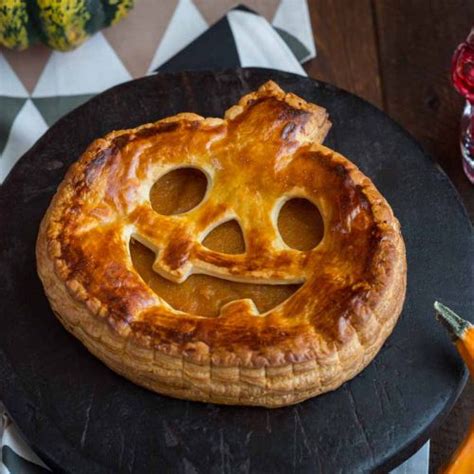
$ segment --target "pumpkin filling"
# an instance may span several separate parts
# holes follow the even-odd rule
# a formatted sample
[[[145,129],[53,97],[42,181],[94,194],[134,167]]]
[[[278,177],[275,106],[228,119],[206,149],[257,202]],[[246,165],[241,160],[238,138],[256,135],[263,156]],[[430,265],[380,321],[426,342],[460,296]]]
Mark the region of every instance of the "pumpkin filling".
[[[235,282],[202,274],[191,275],[185,282],[179,284],[169,281],[151,269],[156,255],[142,244],[132,239],[130,245],[131,258],[134,266],[148,286],[175,309],[182,311],[209,317],[217,317],[223,305],[232,301],[245,298],[252,299],[261,314],[270,310],[290,297],[301,286],[285,284],[276,285]],[[207,185],[206,177],[198,170],[188,168],[173,171],[161,178],[153,187],[150,194],[151,204],[155,211],[164,214],[178,214],[189,210],[198,205],[204,196]],[[305,199],[291,199],[282,207],[278,219],[278,227],[283,240],[290,247],[300,250],[308,250],[316,246],[323,237],[323,224],[321,216],[316,207]],[[219,226],[207,235],[202,244],[207,247],[222,253],[236,254],[245,252],[245,243],[242,231],[237,221],[233,220]]]

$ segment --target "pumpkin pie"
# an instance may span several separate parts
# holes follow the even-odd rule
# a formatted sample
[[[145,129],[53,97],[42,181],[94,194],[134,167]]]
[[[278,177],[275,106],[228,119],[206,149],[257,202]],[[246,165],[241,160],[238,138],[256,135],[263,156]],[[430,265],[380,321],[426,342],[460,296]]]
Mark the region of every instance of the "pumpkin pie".
[[[65,328],[114,371],[158,393],[186,399],[228,404],[274,407],[292,404],[334,389],[360,372],[375,356],[391,332],[402,309],[406,285],[405,249],[400,227],[390,207],[373,183],[348,159],[321,144],[331,126],[325,110],[268,82],[227,110],[223,118],[207,118],[187,112],[133,129],[114,131],[94,141],[68,171],[44,217],[37,240],[37,268],[52,309]]]

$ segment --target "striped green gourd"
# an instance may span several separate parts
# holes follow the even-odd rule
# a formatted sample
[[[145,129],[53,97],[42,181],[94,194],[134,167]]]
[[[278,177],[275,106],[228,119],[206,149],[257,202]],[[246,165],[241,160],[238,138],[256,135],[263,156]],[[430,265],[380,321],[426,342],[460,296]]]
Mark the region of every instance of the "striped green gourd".
[[[61,51],[71,50],[83,43],[89,36],[98,31],[121,20],[133,6],[134,0],[0,0],[0,45],[10,49],[24,50],[34,43],[40,41],[52,48]]]

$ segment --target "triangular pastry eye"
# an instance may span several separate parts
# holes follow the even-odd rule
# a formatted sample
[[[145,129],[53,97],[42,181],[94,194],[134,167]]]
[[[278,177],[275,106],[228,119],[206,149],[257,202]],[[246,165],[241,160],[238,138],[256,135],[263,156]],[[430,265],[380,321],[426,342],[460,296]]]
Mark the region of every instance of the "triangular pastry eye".
[[[153,208],[157,213],[164,215],[172,215],[181,214],[189,211],[198,206],[205,196],[208,184],[207,178],[203,172],[195,168],[179,168],[166,173],[157,180],[150,190],[150,201]]]
[[[218,252],[228,254],[241,254],[245,252],[245,242],[241,227],[237,221],[233,219],[222,224],[212,230],[205,238],[202,243],[205,247]]]
[[[299,250],[305,251],[313,249],[322,240],[324,233],[324,223],[320,212],[317,207],[308,200],[303,198],[292,198],[284,203],[279,213],[278,220],[278,228],[283,241],[290,247]]]

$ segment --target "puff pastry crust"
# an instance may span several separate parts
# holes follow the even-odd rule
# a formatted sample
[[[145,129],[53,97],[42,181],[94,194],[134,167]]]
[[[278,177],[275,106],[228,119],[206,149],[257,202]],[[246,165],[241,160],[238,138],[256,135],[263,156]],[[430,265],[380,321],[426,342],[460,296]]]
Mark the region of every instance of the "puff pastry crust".
[[[320,144],[331,127],[325,110],[279,88],[270,81],[256,91],[245,96],[220,119],[184,113],[130,130],[115,131],[93,142],[78,161],[69,169],[41,224],[37,242],[37,268],[53,310],[63,325],[95,355],[112,369],[136,383],[157,392],[175,397],[216,403],[275,407],[293,404],[336,388],[356,375],[374,358],[396,323],[404,301],[406,282],[405,248],[399,224],[387,202],[363,173],[346,158]],[[218,317],[206,317],[174,310],[145,284],[131,262],[129,240],[134,238],[155,252],[154,271],[179,284],[192,273],[203,273],[230,280],[257,283],[303,283],[299,290],[283,303],[261,315],[251,300],[238,300],[225,305]],[[203,202],[193,210],[177,216],[162,216],[153,211],[148,197],[153,184],[169,170],[185,166],[199,168],[208,176],[209,186]],[[306,197],[319,208],[324,222],[324,238],[313,250],[299,251],[286,247],[278,232],[275,218],[285,198]],[[237,219],[244,231],[246,254],[230,255],[213,251],[200,244],[208,231],[228,219]]]

